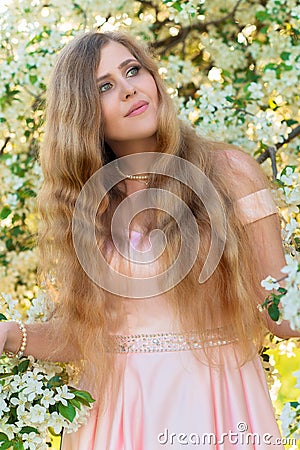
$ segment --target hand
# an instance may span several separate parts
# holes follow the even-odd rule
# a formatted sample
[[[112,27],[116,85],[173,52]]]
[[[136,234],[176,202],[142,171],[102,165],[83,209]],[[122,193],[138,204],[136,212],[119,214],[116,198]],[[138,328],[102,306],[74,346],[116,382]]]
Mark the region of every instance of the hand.
[[[8,351],[13,353],[18,350],[18,346],[20,342],[20,330],[16,322],[12,321],[3,321],[5,322],[0,322],[0,352],[1,356],[4,351]]]
[[[1,356],[4,351],[5,345],[7,341],[8,334],[9,324],[8,322],[0,322],[0,354]]]

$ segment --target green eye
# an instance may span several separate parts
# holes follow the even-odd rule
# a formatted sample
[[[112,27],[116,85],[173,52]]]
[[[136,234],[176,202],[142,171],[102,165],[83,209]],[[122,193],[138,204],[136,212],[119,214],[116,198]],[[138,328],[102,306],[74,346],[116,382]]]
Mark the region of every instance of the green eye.
[[[111,83],[106,83],[104,84],[100,86],[99,85],[99,90],[101,93],[106,92],[111,88]]]
[[[126,75],[130,77],[133,76],[134,76],[138,73],[141,68],[140,66],[135,66],[133,67],[128,70]]]

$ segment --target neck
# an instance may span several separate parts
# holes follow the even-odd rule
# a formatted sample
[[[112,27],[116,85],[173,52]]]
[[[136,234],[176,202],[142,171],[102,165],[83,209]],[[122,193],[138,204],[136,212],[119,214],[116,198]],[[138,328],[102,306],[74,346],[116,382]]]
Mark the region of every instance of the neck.
[[[157,140],[155,135],[147,139],[137,140],[129,142],[121,142],[109,141],[107,142],[110,147],[115,155],[119,158],[125,156],[137,154],[139,153],[156,152],[158,151],[157,144]],[[126,162],[126,166],[129,174],[135,170],[142,173],[144,168],[142,162],[142,158],[129,158]]]

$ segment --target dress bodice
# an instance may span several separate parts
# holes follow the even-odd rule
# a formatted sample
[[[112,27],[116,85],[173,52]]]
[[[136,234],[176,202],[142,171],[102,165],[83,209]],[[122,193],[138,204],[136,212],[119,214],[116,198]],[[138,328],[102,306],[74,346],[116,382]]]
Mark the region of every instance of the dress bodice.
[[[110,267],[114,270],[119,271],[123,274],[128,275],[128,280],[122,286],[122,292],[127,294],[118,296],[118,302],[122,302],[122,316],[127,319],[122,321],[121,328],[115,332],[121,335],[126,329],[126,334],[149,333],[155,332],[174,331],[179,330],[179,326],[176,324],[171,306],[166,300],[166,297],[163,292],[152,296],[143,296],[143,283],[135,289],[133,279],[148,279],[153,287],[153,291],[160,292],[156,276],[160,273],[159,262],[159,258],[155,258],[151,238],[140,231],[134,229],[129,231],[128,240],[128,246],[123,246],[123,251],[127,248],[128,253],[125,252],[127,257],[122,257],[118,252],[114,252],[113,256],[110,262]],[[133,293],[134,297],[130,294]]]
[[[164,292],[159,288],[157,276],[161,273],[157,251],[155,236],[146,234],[135,226],[134,230],[130,228],[121,239],[121,256],[119,251],[114,252],[110,264],[111,269],[128,276],[127,280],[120,287],[121,296],[116,296],[122,304],[122,313],[123,319],[119,329],[115,330],[115,334],[129,334],[171,332],[180,330],[179,324],[175,317],[171,306]],[[277,212],[277,210],[271,195],[268,189],[263,189],[237,200],[235,207],[241,221],[245,225]],[[153,289],[154,295],[145,295],[146,290],[149,294],[149,284]],[[134,280],[139,278],[143,281],[137,286]],[[143,280],[148,283],[144,290]],[[195,301],[197,301],[197,292],[195,292]]]

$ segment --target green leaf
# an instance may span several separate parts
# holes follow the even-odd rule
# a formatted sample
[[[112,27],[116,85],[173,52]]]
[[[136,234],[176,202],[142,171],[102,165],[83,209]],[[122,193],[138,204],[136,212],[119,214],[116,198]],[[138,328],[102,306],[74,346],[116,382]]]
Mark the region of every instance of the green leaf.
[[[0,433],[0,440],[1,442],[9,439],[8,438],[8,437],[5,433],[1,432]]]
[[[284,51],[280,54],[281,59],[285,61],[288,60],[291,54],[290,52]]]
[[[0,320],[3,321],[8,320],[5,315],[4,316],[1,312],[0,315]]]
[[[15,249],[13,242],[11,238],[8,238],[5,243],[7,250],[11,251]]]
[[[250,83],[248,82],[244,85],[243,90],[245,92],[247,92],[248,88],[250,85]]]
[[[280,68],[281,68],[286,71],[290,71],[293,70],[293,66],[291,65],[289,65],[282,63],[280,64]]]
[[[270,17],[267,11],[257,11],[255,15],[256,19],[261,22],[265,21],[266,19],[270,19]]]
[[[278,65],[274,63],[270,63],[266,65],[263,70],[265,73],[268,70],[276,70],[278,66],[276,66]]]
[[[10,414],[10,415],[7,421],[8,424],[16,424],[14,423],[18,420],[17,417],[18,417],[17,414],[16,409],[17,411],[17,405],[16,407],[12,407],[11,405]],[[18,395],[17,393],[15,397],[19,396]],[[11,399],[13,396],[12,394]]]
[[[89,393],[85,391],[75,391],[71,392],[75,395],[75,398],[79,399],[81,401],[82,399],[89,403],[91,403],[95,402],[95,401]]]
[[[68,404],[67,406],[66,406],[61,403],[59,403],[58,410],[59,408],[59,413],[64,417],[71,422],[73,421],[76,415],[76,411],[73,405],[69,403]]]
[[[11,210],[9,207],[4,206],[1,211],[0,215],[0,219],[6,219],[12,211]]]
[[[38,78],[37,75],[29,75],[29,79],[31,84],[33,85],[37,82]]]
[[[231,79],[232,77],[232,73],[230,71],[222,69],[222,75],[223,75]]]
[[[47,386],[50,389],[56,387],[62,386],[63,385],[63,381],[60,376],[56,376],[58,375],[54,376],[48,381]]]
[[[23,234],[26,232],[23,230],[18,226],[15,227],[11,229],[11,234],[16,237],[21,234]],[[13,221],[14,223],[14,220]]]
[[[18,373],[18,367],[16,366],[14,366],[11,371],[12,371],[13,376],[14,375],[17,375]]]
[[[269,297],[261,304],[262,308],[268,307],[267,306],[269,305],[270,301]]]
[[[4,373],[6,374],[1,374],[0,377],[0,379],[2,379],[10,377],[14,374],[12,373]]]
[[[58,414],[58,406],[57,404],[51,405],[50,403],[49,408],[49,413],[52,414],[53,412],[57,412]]]
[[[86,406],[89,407],[90,405],[90,404],[87,400],[83,399],[79,399],[78,402],[79,400],[81,404]]]
[[[285,288],[281,287],[279,287],[278,290],[281,294],[285,295],[287,292],[287,290]]]
[[[177,2],[173,3],[172,7],[178,11],[179,12],[183,11],[182,10],[182,7],[180,3],[180,1],[175,1]]]
[[[268,307],[268,311],[269,315],[273,321],[277,322],[280,316],[280,313],[277,305],[273,304],[272,304]]]
[[[80,410],[82,405],[82,403],[78,400],[76,398],[72,398],[71,400],[70,398],[70,403],[76,408]]]
[[[267,26],[265,26],[260,29],[260,33],[264,34],[268,34],[267,33],[269,29],[269,27]]]
[[[296,409],[297,407],[298,409],[299,404],[300,406],[299,402],[289,402],[291,406],[292,407]]]
[[[1,443],[0,450],[6,450],[11,448],[13,444],[13,441],[8,441],[4,442],[2,445]]]
[[[29,363],[30,362],[27,358],[26,360],[23,360],[18,366],[18,371],[19,373],[23,373],[28,369]]]
[[[34,432],[38,434],[40,434],[37,428],[32,427],[28,426],[24,427],[22,427],[22,429],[20,431],[21,434],[25,433],[29,433],[28,434],[32,432]]]
[[[13,448],[13,450],[24,450],[24,446],[22,441],[18,440],[18,441],[14,443]]]
[[[299,122],[293,119],[289,119],[287,120],[286,121],[287,125],[290,126],[294,125],[298,123]]]

